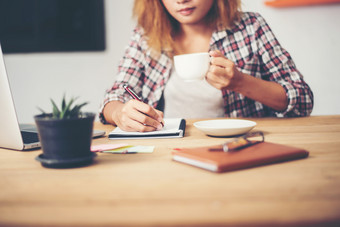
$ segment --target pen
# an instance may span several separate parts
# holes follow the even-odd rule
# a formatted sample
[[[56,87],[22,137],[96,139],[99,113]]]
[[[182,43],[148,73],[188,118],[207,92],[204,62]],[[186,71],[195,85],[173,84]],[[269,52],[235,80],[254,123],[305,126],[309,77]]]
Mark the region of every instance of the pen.
[[[130,96],[137,100],[142,101],[143,101],[130,87],[126,84],[123,86],[125,90],[126,91],[130,94]]]
[[[259,131],[254,131],[256,132],[250,132],[242,136],[237,138],[230,142],[224,143],[222,147],[223,148],[210,148],[209,151],[221,151],[228,152],[235,151],[254,145],[258,143],[264,142],[264,136],[263,132]],[[248,138],[255,137],[255,140],[251,139]]]
[[[143,102],[142,98],[137,95],[126,83],[124,86],[123,84],[123,87],[125,90],[126,91],[130,94],[130,96],[137,100],[141,101],[142,102]],[[164,126],[163,122],[160,122],[160,123],[162,126],[163,128]]]

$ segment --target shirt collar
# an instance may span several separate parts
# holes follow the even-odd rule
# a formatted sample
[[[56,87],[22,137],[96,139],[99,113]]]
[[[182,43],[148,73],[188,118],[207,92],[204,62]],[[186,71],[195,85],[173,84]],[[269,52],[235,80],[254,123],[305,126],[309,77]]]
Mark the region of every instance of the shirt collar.
[[[236,32],[243,29],[245,27],[243,23],[242,22],[242,17],[240,20],[235,22],[234,26],[231,28],[223,28],[221,27],[215,30],[212,35],[211,44],[218,42],[218,41],[226,38],[227,36]]]

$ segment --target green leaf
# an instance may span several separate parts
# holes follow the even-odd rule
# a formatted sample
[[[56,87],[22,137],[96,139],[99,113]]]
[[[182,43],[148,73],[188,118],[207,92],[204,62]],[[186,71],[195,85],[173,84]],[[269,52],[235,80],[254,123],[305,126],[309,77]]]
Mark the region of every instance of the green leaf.
[[[61,119],[72,118],[76,118],[80,117],[81,113],[81,108],[89,103],[87,102],[85,102],[81,104],[73,106],[72,108],[72,106],[77,98],[71,98],[69,102],[67,100],[65,94],[64,95],[61,103],[61,107],[60,110],[54,101],[55,100],[50,99],[52,104],[52,117],[54,118]],[[42,113],[46,114],[45,111],[39,108],[39,109]]]
[[[41,114],[46,114],[46,112],[42,109],[39,107],[35,107],[41,112],[43,113]]]
[[[72,98],[71,98],[70,102],[65,106],[64,107],[62,111],[61,119],[62,118],[69,118],[71,106],[76,99]]]
[[[71,116],[73,117],[77,117],[81,114],[80,109],[84,106],[88,104],[89,103],[85,102],[79,105],[76,105],[71,111]]]
[[[51,99],[51,104],[52,102],[53,109],[52,113],[54,118],[60,118],[60,111],[54,101]]]
[[[62,104],[61,108],[63,111],[64,107],[65,109],[66,101],[65,93],[62,100]]]

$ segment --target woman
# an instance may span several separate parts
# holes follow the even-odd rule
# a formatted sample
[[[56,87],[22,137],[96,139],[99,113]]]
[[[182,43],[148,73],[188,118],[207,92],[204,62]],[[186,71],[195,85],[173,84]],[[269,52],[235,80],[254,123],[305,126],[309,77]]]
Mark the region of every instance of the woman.
[[[134,7],[134,14],[138,19],[138,23],[126,52],[119,66],[117,79],[112,88],[108,90],[100,111],[100,117],[103,123],[110,123],[128,131],[152,131],[162,128],[163,115],[167,117],[181,117],[185,118],[206,117],[264,117],[268,116],[287,117],[306,116],[311,113],[313,106],[313,93],[300,74],[289,54],[282,48],[267,24],[259,14],[240,12],[240,0],[135,0]],[[173,66],[172,56],[197,52],[209,52],[211,59],[211,64],[204,81],[185,83],[178,78]],[[144,102],[134,100],[123,90],[126,83],[142,98]]]

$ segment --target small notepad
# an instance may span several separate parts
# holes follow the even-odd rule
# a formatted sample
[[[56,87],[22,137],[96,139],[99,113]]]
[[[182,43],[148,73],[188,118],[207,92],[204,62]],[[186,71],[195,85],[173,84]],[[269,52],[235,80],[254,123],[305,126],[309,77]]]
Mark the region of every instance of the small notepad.
[[[183,137],[185,133],[185,129],[186,123],[185,119],[177,118],[167,118],[169,119],[164,119],[165,124],[162,130],[160,130],[149,132],[130,132],[124,131],[118,127],[117,127],[112,131],[109,134],[109,138],[112,139],[138,139],[159,138],[176,138]]]
[[[101,152],[109,150],[113,150],[128,146],[128,144],[100,144],[96,145],[92,145],[91,147],[91,151],[94,152]]]
[[[222,172],[243,169],[262,165],[266,165],[286,161],[308,157],[309,152],[303,149],[285,145],[266,142],[262,142],[233,152],[222,152],[223,149],[221,145],[210,147],[182,148],[178,148],[172,152],[173,160],[215,172]],[[213,147],[214,150],[221,150],[221,152],[215,151],[211,151]]]

